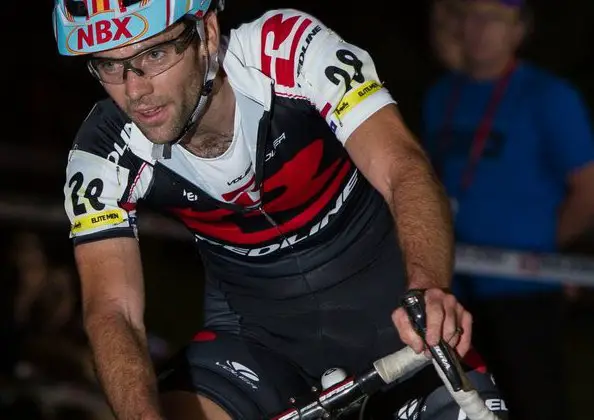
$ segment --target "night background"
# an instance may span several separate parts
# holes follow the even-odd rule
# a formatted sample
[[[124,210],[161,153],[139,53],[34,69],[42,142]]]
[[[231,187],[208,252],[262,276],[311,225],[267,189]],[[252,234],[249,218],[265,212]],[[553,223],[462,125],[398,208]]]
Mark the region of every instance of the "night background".
[[[90,75],[81,59],[58,56],[51,24],[52,0],[44,0],[25,6],[24,2],[5,2],[2,15],[9,33],[4,37],[3,52],[4,95],[3,134],[0,144],[0,220],[3,263],[1,267],[0,324],[8,333],[0,339],[0,351],[4,365],[0,373],[0,400],[24,395],[23,383],[44,387],[54,384],[77,384],[68,389],[89,392],[74,398],[81,402],[90,395],[89,404],[102,404],[96,397],[85,341],[80,329],[77,282],[68,232],[70,228],[62,207],[65,163],[76,131],[96,100],[105,96],[102,88]],[[231,1],[220,16],[223,32],[272,8],[293,7],[309,12],[349,41],[369,51],[373,57],[380,77],[398,101],[403,117],[414,132],[420,134],[421,105],[424,93],[442,70],[431,49],[429,35],[429,0],[378,2],[321,1]],[[147,285],[147,328],[155,337],[155,352],[169,353],[185,343],[200,326],[202,269],[190,236],[173,226],[153,222],[141,216],[140,233]],[[594,111],[594,0],[539,0],[534,2],[535,26],[522,52],[522,56],[571,81]],[[594,389],[594,301],[587,290],[572,310],[574,322],[567,341],[567,359],[572,361],[570,387],[573,409],[570,419],[591,419],[591,396]],[[63,409],[53,419],[110,418],[106,417],[85,417],[73,408]],[[1,419],[30,417],[7,415]],[[22,293],[24,283],[32,292]]]

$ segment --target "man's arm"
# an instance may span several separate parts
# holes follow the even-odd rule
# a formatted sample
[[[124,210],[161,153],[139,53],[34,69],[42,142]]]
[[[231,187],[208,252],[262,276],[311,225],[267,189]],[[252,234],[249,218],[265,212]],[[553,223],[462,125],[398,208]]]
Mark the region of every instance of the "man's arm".
[[[568,177],[568,183],[567,194],[559,212],[559,218],[557,234],[558,242],[561,249],[574,250],[580,253],[579,244],[585,241],[584,234],[592,235],[594,226],[594,161],[573,171]],[[589,241],[594,243],[594,237]]]
[[[557,243],[562,250],[576,250],[576,243],[583,240],[582,236],[589,229],[594,227],[594,135],[587,106],[576,87],[557,79],[542,90],[542,96],[539,101],[538,118],[542,132],[544,149],[550,175],[566,185],[566,194],[559,210],[557,225]]]
[[[454,337],[456,328],[460,326],[465,329],[457,348],[462,356],[466,352],[470,344],[471,319],[454,297],[439,290],[450,286],[453,272],[454,252],[453,229],[449,204],[442,187],[437,179],[423,150],[402,121],[395,105],[390,104],[377,111],[357,128],[346,142],[345,146],[355,164],[369,181],[384,197],[393,215],[404,258],[410,288],[423,288],[432,289],[426,293],[428,325],[427,340],[430,345],[436,344],[441,336],[448,340]],[[397,311],[394,317],[402,339],[418,351],[424,347],[416,335],[408,326],[408,321],[403,311]]]
[[[370,182],[384,197],[394,217],[406,265],[410,288],[446,288],[450,287],[453,268],[453,235],[449,203],[440,184],[437,180],[422,148],[401,121],[394,105],[388,105],[374,114],[352,133],[346,144],[346,148],[356,165]]]
[[[93,353],[98,376],[111,406],[118,419],[161,420],[158,405],[156,379],[148,351],[144,322],[144,288],[139,248],[136,238],[113,238],[80,244],[75,247],[75,256],[81,281],[84,324]]]

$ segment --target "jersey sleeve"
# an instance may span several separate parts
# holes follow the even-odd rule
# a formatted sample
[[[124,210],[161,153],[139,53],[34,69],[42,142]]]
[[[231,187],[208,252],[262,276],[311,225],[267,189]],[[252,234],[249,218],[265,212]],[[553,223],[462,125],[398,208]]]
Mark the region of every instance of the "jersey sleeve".
[[[93,125],[93,119],[100,120],[106,117],[91,115],[85,122],[78,134],[73,147],[69,154],[66,170],[66,181],[64,187],[64,206],[71,225],[70,237],[75,244],[112,237],[136,237],[136,206],[139,196],[134,192],[141,177],[137,165],[132,164],[127,157],[125,142],[126,134],[125,126],[109,121],[104,127]],[[117,127],[123,128],[118,132]]]
[[[353,131],[370,116],[385,105],[395,102],[388,90],[383,86],[371,57],[365,50],[346,41],[316,18],[306,13],[292,9],[282,9],[266,13],[255,27],[260,31],[261,67],[263,72],[274,79],[276,93],[307,99],[317,109],[341,142],[345,143]]]
[[[133,224],[131,222],[133,211],[129,211],[120,205],[126,186],[125,181],[129,174],[129,170],[118,166],[100,157],[88,152],[76,149],[71,152],[66,173],[66,183],[64,187],[65,209],[71,224],[70,237],[74,239],[75,243],[88,240],[119,236],[134,236]]]

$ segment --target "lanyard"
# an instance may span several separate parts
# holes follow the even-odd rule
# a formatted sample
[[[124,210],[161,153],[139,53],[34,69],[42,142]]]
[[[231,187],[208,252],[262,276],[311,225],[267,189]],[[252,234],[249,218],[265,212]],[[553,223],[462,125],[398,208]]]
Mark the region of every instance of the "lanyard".
[[[504,73],[495,86],[485,112],[474,134],[471,146],[468,162],[462,176],[461,183],[461,190],[466,191],[472,183],[476,167],[482,156],[495,119],[496,112],[506,90],[512,75],[517,66],[517,62],[513,59],[508,65]],[[439,140],[438,155],[438,162],[443,162],[444,154],[451,145],[452,125],[456,108],[458,104],[464,84],[461,79],[454,87],[450,96],[446,110],[443,126]]]

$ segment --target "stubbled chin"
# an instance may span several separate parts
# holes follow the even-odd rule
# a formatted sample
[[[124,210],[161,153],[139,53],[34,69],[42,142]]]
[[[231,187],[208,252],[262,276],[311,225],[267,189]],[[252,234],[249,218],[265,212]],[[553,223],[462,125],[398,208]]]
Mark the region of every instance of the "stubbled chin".
[[[136,123],[137,126],[146,138],[153,143],[158,144],[164,144],[170,142],[173,138],[169,132],[166,132],[169,130],[161,130],[153,128],[148,128]]]
[[[150,141],[155,144],[166,144],[178,139],[181,134],[181,130],[175,130],[171,128],[167,129],[165,127],[153,128],[145,127],[135,122],[135,123],[144,136]]]

